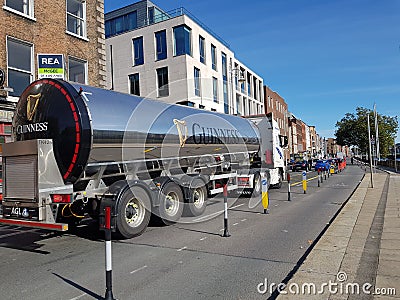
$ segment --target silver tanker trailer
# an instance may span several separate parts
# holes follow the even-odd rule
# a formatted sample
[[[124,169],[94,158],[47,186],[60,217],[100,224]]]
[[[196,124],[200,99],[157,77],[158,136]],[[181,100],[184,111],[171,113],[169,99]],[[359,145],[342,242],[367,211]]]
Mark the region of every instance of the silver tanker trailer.
[[[260,194],[262,176],[267,176],[270,185],[280,187],[284,176],[283,140],[276,123],[270,114],[249,119],[175,105],[116,92],[53,79],[43,79],[34,82],[27,87],[19,99],[13,121],[13,132],[14,142],[3,145],[3,194],[1,223],[63,231],[68,230],[68,225],[90,216],[96,219],[101,216],[104,203],[113,204],[116,231],[123,237],[128,238],[139,235],[146,229],[152,213],[158,215],[166,224],[177,222],[183,214],[197,216],[205,211],[208,198],[222,192],[225,182],[231,192]]]

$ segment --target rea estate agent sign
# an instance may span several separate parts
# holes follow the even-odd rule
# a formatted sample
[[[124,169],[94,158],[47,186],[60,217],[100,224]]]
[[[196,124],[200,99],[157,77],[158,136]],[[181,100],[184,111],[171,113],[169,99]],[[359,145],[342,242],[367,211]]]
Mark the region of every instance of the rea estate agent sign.
[[[38,54],[38,79],[44,78],[63,79],[64,79],[64,61],[63,54]]]

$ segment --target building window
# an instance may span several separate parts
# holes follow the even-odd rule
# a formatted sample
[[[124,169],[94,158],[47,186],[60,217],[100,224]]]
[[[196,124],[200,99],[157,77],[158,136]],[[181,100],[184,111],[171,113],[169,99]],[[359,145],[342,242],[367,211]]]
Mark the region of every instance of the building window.
[[[197,96],[201,96],[201,92],[200,77],[201,77],[200,73],[200,69],[196,68],[194,68],[194,83],[195,95]]]
[[[78,0],[67,0],[67,31],[81,37],[86,37],[86,1]]]
[[[238,95],[236,95],[236,113],[237,115],[241,115],[241,105],[240,96]]]
[[[107,38],[114,35],[122,33],[127,31],[132,30],[137,28],[137,13],[138,12],[134,11],[122,16],[121,16],[105,21],[105,37]]]
[[[213,77],[212,79],[213,87],[213,101],[217,103],[218,103],[218,82],[217,78]]]
[[[251,96],[251,76],[252,75],[248,74],[247,79],[247,95],[250,96]]]
[[[176,56],[183,55],[188,54],[186,55],[191,55],[191,29],[185,25],[181,25],[181,26],[176,27],[173,29],[174,33],[174,55]]]
[[[28,16],[33,17],[34,10],[33,7],[33,0],[6,0],[5,3],[5,7],[9,8],[15,11]]]
[[[139,78],[139,73],[137,73],[129,75],[130,87],[130,93],[134,95],[140,96]]]
[[[168,67],[164,67],[156,70],[157,74],[158,86],[158,96],[160,97],[164,97],[169,96],[168,76]]]
[[[217,56],[216,45],[215,47],[212,43],[211,45],[211,54],[212,64],[212,68],[213,70],[217,70]]]
[[[85,84],[87,83],[87,63],[86,61],[70,57],[68,57],[68,79],[75,82]]]
[[[228,97],[227,78],[227,58],[226,54],[222,52],[221,55],[222,66],[223,84],[223,88],[224,106],[224,113],[228,114],[229,112],[229,101]]]
[[[257,100],[259,100],[257,85],[257,79],[253,77],[253,88],[254,98]]]
[[[143,42],[143,37],[141,37],[133,39],[133,48],[134,66],[145,64],[144,63]]]
[[[24,89],[31,83],[33,76],[33,46],[25,42],[7,38],[7,54],[8,86],[12,88],[14,92],[10,92],[9,95],[17,97],[21,95]]]
[[[164,29],[163,31],[157,32],[155,33],[156,45],[156,59],[158,60],[162,60],[167,58],[167,49],[166,36],[166,32]]]
[[[199,46],[200,58],[200,62],[205,64],[206,63],[205,48],[205,39],[201,36],[199,36]]]
[[[149,24],[153,24],[154,22],[154,7],[149,7],[148,10],[148,20]]]

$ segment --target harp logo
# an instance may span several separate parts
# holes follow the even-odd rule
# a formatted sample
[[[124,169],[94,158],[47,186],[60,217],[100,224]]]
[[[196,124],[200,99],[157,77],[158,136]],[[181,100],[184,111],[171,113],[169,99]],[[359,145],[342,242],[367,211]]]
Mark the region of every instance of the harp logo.
[[[34,115],[37,109],[38,104],[41,96],[41,93],[34,95],[29,95],[27,98],[27,119],[30,121],[32,121]]]
[[[173,123],[176,125],[179,137],[180,145],[181,148],[183,148],[187,139],[188,131],[186,121],[179,120],[177,119],[173,119]]]

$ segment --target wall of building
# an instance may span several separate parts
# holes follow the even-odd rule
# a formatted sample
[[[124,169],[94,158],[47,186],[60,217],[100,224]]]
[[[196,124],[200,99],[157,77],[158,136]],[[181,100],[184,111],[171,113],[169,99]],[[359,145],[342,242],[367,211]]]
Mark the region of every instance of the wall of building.
[[[222,53],[226,53],[227,63],[227,75],[226,79],[229,111],[232,114],[258,114],[263,112],[263,82],[261,78],[234,57],[234,53],[227,45],[182,11],[181,15],[146,26],[140,27],[117,35],[106,38],[107,65],[107,87],[121,92],[130,93],[129,75],[139,73],[140,96],[159,99],[169,103],[175,103],[187,101],[194,103],[194,107],[221,112],[225,112],[224,100],[222,62]],[[184,55],[174,56],[174,35],[173,28],[185,24],[191,31],[191,55]],[[162,67],[168,67],[169,95],[161,98],[158,94],[157,77],[156,70]],[[167,52],[167,59],[157,60],[156,55],[155,32],[166,30]],[[133,39],[143,37],[144,64],[134,66],[134,58]],[[106,19],[129,13],[133,8],[142,11],[144,7],[154,5],[148,1],[143,1],[136,4],[114,12],[107,14]],[[246,80],[250,80],[250,92],[246,83],[244,92],[236,88],[235,79],[235,68],[243,69],[243,74]],[[200,96],[195,95],[194,68],[199,69],[201,74],[200,85]],[[205,63],[200,62],[199,36],[205,39]],[[211,44],[216,46],[217,70],[212,69],[211,54]],[[214,101],[213,92],[213,77],[217,79],[218,83],[217,101]],[[237,97],[241,106],[237,107]]]
[[[13,90],[13,84],[8,77],[8,64],[7,41],[11,39],[30,47],[31,51],[30,58],[31,62],[30,73],[25,73],[31,83],[38,78],[38,67],[37,54],[64,54],[65,79],[68,79],[68,58],[72,57],[87,62],[86,83],[94,86],[105,87],[106,79],[104,20],[104,0],[86,0],[86,35],[82,38],[67,32],[67,1],[37,0],[27,0],[28,4],[33,5],[31,10],[27,11],[11,9],[11,4],[7,5],[5,0],[0,8],[0,67],[5,73],[4,87],[0,86],[0,143],[11,141],[11,123],[19,93]],[[23,57],[25,53],[21,53],[21,61]]]
[[[5,9],[4,5],[0,10],[0,19],[2,24],[0,27],[0,68],[7,71],[7,61],[6,44],[7,36],[33,45],[34,53],[33,61],[34,65],[33,80],[37,78],[37,54],[41,53],[46,54],[63,54],[67,65],[68,55],[88,62],[88,84],[103,87],[105,86],[105,48],[104,25],[104,0],[86,0],[86,9],[87,38],[80,38],[66,33],[66,1],[38,0],[34,0],[34,14],[32,18],[25,17]],[[5,84],[8,85],[7,79]]]

